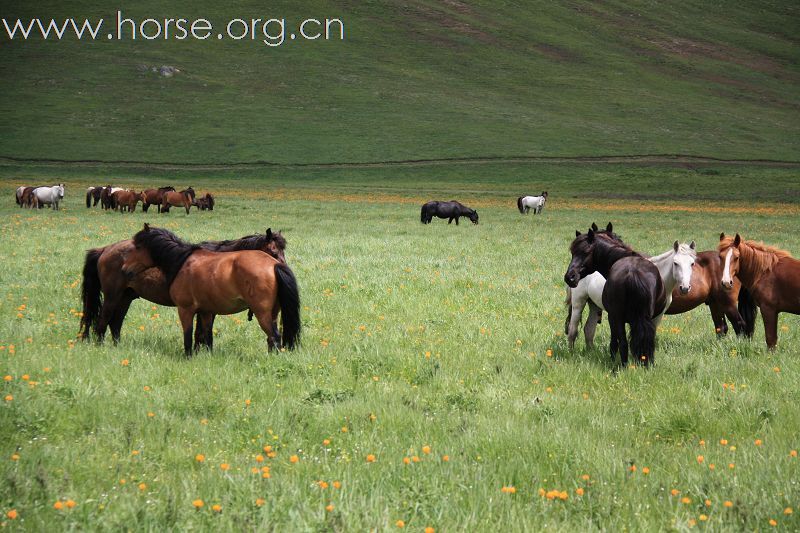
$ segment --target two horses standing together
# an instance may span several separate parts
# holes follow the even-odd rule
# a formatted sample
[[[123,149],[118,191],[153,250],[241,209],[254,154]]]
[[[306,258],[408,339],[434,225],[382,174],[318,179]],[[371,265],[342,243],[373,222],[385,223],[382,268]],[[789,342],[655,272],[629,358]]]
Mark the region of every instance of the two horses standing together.
[[[60,202],[64,199],[65,189],[64,183],[53,186],[43,186],[33,187],[21,186],[16,189],[15,196],[16,202],[20,207],[35,208],[41,208],[48,204],[55,210],[60,210]]]

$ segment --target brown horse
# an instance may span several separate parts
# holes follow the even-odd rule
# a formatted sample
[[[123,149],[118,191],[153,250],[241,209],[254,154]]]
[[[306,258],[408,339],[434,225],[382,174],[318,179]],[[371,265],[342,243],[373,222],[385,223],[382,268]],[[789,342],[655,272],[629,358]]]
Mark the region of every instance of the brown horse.
[[[104,210],[114,209],[115,207],[112,195],[115,189],[109,185],[102,189],[100,196],[100,200],[101,206]]]
[[[740,279],[742,285],[751,291],[754,300],[760,309],[764,322],[766,342],[769,349],[774,349],[777,343],[777,328],[778,316],[781,311],[800,315],[800,260],[793,258],[789,252],[759,242],[743,240],[738,233],[732,238],[721,234],[718,247],[720,260],[723,264],[721,283],[726,290],[733,289],[735,276]]]
[[[133,237],[134,249],[126,257],[122,267],[123,272],[131,278],[155,265],[163,271],[169,286],[169,296],[176,304],[184,338],[184,352],[189,357],[192,352],[192,328],[195,315],[203,327],[206,345],[211,347],[213,330],[210,324],[216,314],[232,314],[251,309],[268,338],[268,346],[270,350],[283,346],[292,350],[298,342],[301,330],[299,293],[295,277],[289,267],[272,257],[259,251],[213,252],[185,242],[169,231],[161,228],[151,228],[147,225]],[[277,330],[276,323],[279,311],[282,317],[283,339]]]
[[[19,203],[20,207],[24,207],[31,208],[34,206],[34,198],[33,191],[38,187],[24,187],[20,195],[19,199],[20,199]]]
[[[135,212],[136,206],[140,199],[140,194],[131,189],[132,190],[123,190],[117,191],[112,194],[112,202],[115,206],[114,209],[124,213],[126,211],[131,212]]]
[[[713,251],[698,252],[693,268],[691,280],[691,291],[683,295],[676,287],[673,293],[672,303],[665,313],[669,315],[681,314],[697,307],[702,304],[708,305],[717,335],[722,337],[728,333],[727,317],[737,335],[744,335],[750,337],[753,333],[757,309],[747,288],[742,287],[740,281],[734,277],[733,284],[730,290],[724,290],[718,281],[722,274],[722,263],[717,252]]]
[[[214,197],[210,193],[206,193],[204,196],[196,199],[193,205],[194,205],[200,210],[208,210],[213,211],[215,203]]]
[[[174,187],[170,186],[165,187],[161,187],[157,189],[147,189],[141,193],[141,200],[143,204],[142,209],[146,214],[151,204],[157,205],[157,210],[159,214],[161,211],[161,204],[163,200],[164,192],[175,191]]]
[[[179,192],[169,191],[164,192],[162,196],[161,211],[162,213],[167,212],[168,214],[170,206],[184,207],[187,215],[188,215],[195,198],[195,191],[190,187]]]
[[[83,309],[79,335],[84,341],[89,339],[92,329],[100,342],[104,338],[106,329],[110,327],[113,341],[118,342],[120,338],[121,327],[130,305],[135,299],[140,297],[157,304],[174,307],[175,305],[169,294],[169,286],[162,271],[157,268],[151,268],[129,280],[122,272],[122,265],[125,258],[134,248],[132,240],[128,239],[100,248],[87,250],[83,271],[82,294]],[[233,240],[202,242],[199,246],[212,251],[260,250],[285,263],[284,251],[287,242],[280,232],[273,232],[268,228],[265,234],[256,234]],[[202,344],[203,329],[198,326],[196,344]]]

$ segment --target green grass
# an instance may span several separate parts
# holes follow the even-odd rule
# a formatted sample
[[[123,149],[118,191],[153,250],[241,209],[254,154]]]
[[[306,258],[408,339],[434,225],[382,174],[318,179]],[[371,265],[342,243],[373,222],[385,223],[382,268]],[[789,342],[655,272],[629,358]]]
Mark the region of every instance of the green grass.
[[[166,9],[161,2],[145,0],[122,10],[132,18],[207,17],[220,26],[232,17],[284,17],[295,24],[307,17],[339,17],[346,23],[344,42],[289,42],[276,49],[255,42],[185,41],[17,42],[2,36],[0,155],[31,158],[218,163],[264,161],[283,163],[346,162],[493,156],[573,156],[684,153],[730,158],[798,159],[800,91],[798,6],[792,2],[685,2],[613,1],[601,3],[507,2],[351,2],[344,5],[319,0],[239,3],[223,8],[209,2],[174,2]],[[13,1],[4,3],[3,17],[101,17],[113,19],[115,9],[51,0],[35,3]],[[169,80],[143,68],[168,64],[183,71]]]
[[[169,182],[219,194],[214,213],[124,215],[84,209],[80,193],[85,185],[109,180],[107,168],[3,167],[0,263],[0,374],[14,377],[0,386],[2,396],[14,396],[0,405],[0,511],[17,510],[20,518],[5,525],[22,529],[391,530],[400,519],[413,531],[493,530],[685,530],[691,522],[719,531],[764,530],[774,518],[782,530],[798,530],[798,440],[799,317],[781,315],[778,349],[767,352],[760,318],[752,342],[730,337],[717,341],[707,308],[665,318],[659,334],[655,368],[615,371],[607,355],[608,329],[598,328],[598,349],[568,352],[564,335],[563,276],[573,229],[611,220],[629,244],[649,254],[666,250],[674,240],[696,240],[700,249],[714,248],[720,231],[740,233],[800,253],[796,231],[798,186],[794,170],[722,166],[687,168],[586,165],[453,165],[387,169],[289,170],[195,174],[117,169],[113,182],[138,186]],[[265,335],[242,315],[218,318],[214,350],[184,360],[176,312],[138,300],[131,307],[119,346],[73,343],[78,325],[80,278],[84,250],[131,236],[146,220],[169,228],[190,240],[235,237],[269,228],[282,229],[289,242],[287,257],[301,285],[304,343],[298,351],[267,354]],[[16,184],[60,179],[67,182],[67,202],[62,212],[18,210],[9,200]],[[459,198],[478,207],[481,225],[419,224],[419,198]],[[521,216],[512,204],[519,193],[549,188],[552,196],[542,216]],[[539,489],[567,491],[567,501],[542,499]],[[73,509],[55,510],[52,505],[68,498],[78,503]],[[278,456],[256,462],[268,444]],[[250,469],[270,465],[269,480]],[[667,211],[648,211],[646,206],[673,206]],[[406,466],[404,456],[422,459]]]

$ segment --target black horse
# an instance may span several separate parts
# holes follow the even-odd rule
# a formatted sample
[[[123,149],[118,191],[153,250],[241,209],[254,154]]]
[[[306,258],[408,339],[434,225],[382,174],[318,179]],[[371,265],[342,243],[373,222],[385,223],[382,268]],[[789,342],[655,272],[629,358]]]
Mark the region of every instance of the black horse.
[[[665,308],[666,292],[659,271],[654,264],[608,233],[591,230],[586,234],[577,233],[570,248],[572,259],[563,279],[571,287],[576,287],[580,279],[596,271],[602,274],[607,279],[602,299],[607,312],[611,334],[610,350],[613,358],[619,350],[622,366],[626,366],[628,359],[628,345],[625,324],[631,324],[630,346],[637,361],[650,366],[654,359],[656,329],[654,319]]]
[[[104,188],[102,185],[97,187],[91,187],[87,189],[86,196],[86,207],[88,208],[97,206],[100,200],[102,191]]]
[[[443,202],[437,201],[432,201],[423,205],[421,209],[421,222],[426,225],[432,221],[433,216],[444,219],[447,218],[449,225],[454,219],[457,226],[459,222],[459,217],[466,217],[470,219],[473,224],[478,224],[478,215],[476,211],[463,205],[456,201]]]

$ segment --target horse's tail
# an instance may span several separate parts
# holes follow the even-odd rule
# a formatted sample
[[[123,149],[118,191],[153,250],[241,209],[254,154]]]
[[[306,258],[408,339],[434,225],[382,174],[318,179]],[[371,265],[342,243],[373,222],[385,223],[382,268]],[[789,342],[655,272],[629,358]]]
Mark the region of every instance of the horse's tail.
[[[517,206],[520,212],[520,213],[524,213],[524,210],[522,202],[523,197],[522,196],[517,198]]]
[[[744,323],[744,328],[742,332],[746,337],[752,337],[755,327],[755,322],[758,312],[758,307],[749,290],[742,285],[739,294],[737,307]]]
[[[97,249],[91,249],[87,251],[83,271],[83,278],[81,291],[82,295],[83,308],[81,316],[79,335],[83,340],[88,340],[90,336],[91,328],[97,324],[102,303],[101,286],[98,267],[98,261],[104,249],[101,248]]]
[[[635,358],[648,364],[652,363],[654,358],[656,329],[654,319],[654,307],[655,303],[650,289],[640,275],[632,275],[625,280],[627,312],[631,318],[630,349]]]
[[[275,270],[278,293],[278,300],[281,308],[282,322],[282,337],[283,345],[289,349],[293,349],[299,342],[301,330],[300,311],[300,302],[299,291],[296,279],[290,268],[286,265],[282,263],[276,263]]]
[[[92,189],[88,189],[86,195],[86,207],[89,208],[91,207],[91,203],[93,190]]]

